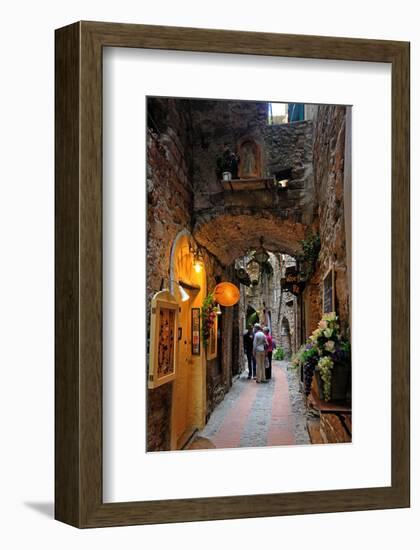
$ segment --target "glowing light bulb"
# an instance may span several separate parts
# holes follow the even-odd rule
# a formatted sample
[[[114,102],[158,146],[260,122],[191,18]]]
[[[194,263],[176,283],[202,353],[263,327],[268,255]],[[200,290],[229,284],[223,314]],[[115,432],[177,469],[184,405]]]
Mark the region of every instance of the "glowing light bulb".
[[[202,270],[202,264],[200,262],[196,261],[195,263],[194,261],[194,268],[196,272],[196,273],[200,273]]]

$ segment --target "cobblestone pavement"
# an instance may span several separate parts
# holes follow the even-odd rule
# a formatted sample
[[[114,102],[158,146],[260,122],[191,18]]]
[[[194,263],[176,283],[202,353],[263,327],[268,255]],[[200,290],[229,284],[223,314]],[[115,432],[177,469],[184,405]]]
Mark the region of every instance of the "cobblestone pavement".
[[[247,380],[247,371],[243,372],[234,382],[231,389],[220,404],[216,407],[204,429],[199,433],[199,437],[207,438],[218,448],[252,447],[285,445],[306,444],[310,443],[306,427],[305,407],[299,388],[299,381],[296,371],[287,368],[287,361],[273,361],[273,377],[268,383],[258,384],[253,380]]]
[[[290,367],[290,363],[284,361],[279,362],[286,373],[288,383],[289,395],[292,413],[295,421],[295,432],[296,444],[311,444],[307,429],[306,419],[307,421],[306,413],[306,409],[303,397],[300,391],[300,383],[298,370]]]

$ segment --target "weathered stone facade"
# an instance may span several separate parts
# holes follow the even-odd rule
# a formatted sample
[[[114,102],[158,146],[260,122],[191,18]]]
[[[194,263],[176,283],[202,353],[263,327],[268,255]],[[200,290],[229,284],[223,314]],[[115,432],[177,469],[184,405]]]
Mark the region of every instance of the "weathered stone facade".
[[[345,140],[346,126],[346,107],[338,106],[324,105],[313,107],[313,155],[315,196],[317,205],[317,214],[313,224],[313,230],[319,233],[321,241],[321,246],[317,268],[305,291],[305,299],[310,302],[308,326],[308,331],[312,332],[322,314],[322,280],[332,266],[335,271],[335,297],[336,311],[340,318],[343,330],[347,331],[349,327],[349,289],[347,267],[349,260],[346,255],[346,223],[350,224],[351,220],[345,218],[344,189]]]
[[[239,359],[236,345],[237,339],[234,346],[234,331],[239,323],[239,307],[235,306],[232,308],[221,308],[222,312],[218,319],[218,358],[207,360],[206,381],[206,397],[207,399],[206,410],[207,419],[215,407],[224,397],[224,396],[231,386],[233,373],[238,370]],[[214,256],[206,253],[207,264],[207,281],[208,289],[213,289],[217,284],[223,280],[234,280],[234,267],[225,268],[218,262]]]
[[[280,287],[280,282],[278,282],[278,288],[280,288],[277,315],[277,321],[273,326],[273,333],[276,337],[279,344],[283,349],[285,353],[285,357],[290,358],[292,354],[296,352],[301,342],[300,335],[297,329],[297,318],[300,312],[299,304],[296,296]],[[280,278],[284,277],[287,268],[296,267],[296,260],[288,255],[281,255],[280,270],[279,269]]]
[[[178,114],[175,100],[169,100],[171,108],[160,111],[156,107],[151,111],[159,119],[160,129],[154,125],[149,125],[147,139],[147,258],[146,266],[147,272],[147,326],[149,326],[151,298],[164,286],[169,286],[171,248],[177,234],[185,228],[191,228],[192,198],[192,184],[188,166],[189,147],[186,120]],[[170,443],[170,428],[172,397],[172,382],[148,391],[147,406],[147,450],[168,450]]]
[[[236,259],[245,255],[248,249],[257,246],[262,234],[268,249],[293,255],[299,251],[299,240],[304,238],[305,232],[313,217],[312,132],[312,121],[306,121],[285,125],[268,125],[267,103],[253,102],[192,100],[191,113],[193,125],[194,175],[194,235],[198,242],[218,257],[222,264],[229,265]],[[279,173],[289,170],[287,188],[272,188],[269,192],[264,190],[225,192],[216,172],[216,159],[221,153],[225,144],[239,155],[241,142],[246,138],[253,140],[261,150],[261,177],[273,178]]]
[[[185,228],[191,229],[191,223],[193,204],[193,193],[191,165],[191,146],[188,130],[190,124],[178,101],[173,99],[163,100],[158,98],[149,103],[148,110],[149,121],[147,140],[147,302],[149,306],[153,294],[159,290],[163,280],[168,282],[171,247],[177,234]]]

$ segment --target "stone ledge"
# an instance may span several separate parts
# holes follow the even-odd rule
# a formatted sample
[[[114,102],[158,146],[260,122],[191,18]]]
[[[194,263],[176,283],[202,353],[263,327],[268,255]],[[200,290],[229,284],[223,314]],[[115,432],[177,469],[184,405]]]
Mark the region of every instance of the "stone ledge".
[[[273,178],[257,178],[243,179],[221,180],[220,181],[225,191],[250,190],[254,190],[271,189],[275,188]]]

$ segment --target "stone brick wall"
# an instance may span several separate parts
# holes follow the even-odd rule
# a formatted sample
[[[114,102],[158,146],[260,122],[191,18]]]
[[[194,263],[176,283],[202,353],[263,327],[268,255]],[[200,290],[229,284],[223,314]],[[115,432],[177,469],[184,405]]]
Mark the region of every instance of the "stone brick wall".
[[[316,329],[322,315],[322,293],[320,275],[320,268],[318,267],[309,284],[307,284],[303,293],[303,299],[305,310],[305,339],[307,339],[315,329]]]
[[[312,145],[313,139],[313,127],[311,121],[302,121],[288,124],[274,125],[267,125],[264,130],[264,144],[266,159],[266,169],[268,176],[285,169],[291,169],[291,175],[288,185],[287,198],[302,209],[302,222],[311,224],[313,216],[313,194],[314,190],[313,179]]]
[[[296,337],[296,317],[298,304],[296,296],[289,292],[283,290],[281,291],[276,313],[276,334],[278,345],[282,347],[285,352],[286,357],[290,357],[297,350]],[[280,279],[285,276],[286,268],[297,265],[295,259],[287,255],[280,255],[279,270]],[[278,281],[278,288],[280,288],[280,281]]]
[[[313,226],[314,230],[319,231],[321,242],[318,267],[310,283],[318,289],[318,296],[309,288],[306,292],[311,295],[310,299],[312,304],[310,325],[311,331],[316,325],[315,320],[320,318],[322,314],[322,280],[330,266],[334,265],[336,272],[336,310],[341,320],[344,330],[348,329],[349,317],[349,292],[346,269],[347,264],[343,189],[344,183],[345,129],[346,106],[317,106],[313,111],[313,156],[315,197],[318,205],[317,218]]]
[[[267,107],[266,103],[252,102],[191,100],[191,107],[193,127],[195,209],[211,207],[218,198],[217,194],[222,193],[222,188],[216,174],[216,158],[221,155],[225,142],[234,152],[240,139],[245,136],[251,136],[261,144],[263,139],[263,131],[267,123]]]
[[[162,279],[168,279],[169,274],[171,246],[177,234],[184,229],[191,230],[191,223],[193,202],[192,193],[191,148],[188,129],[191,125],[188,116],[182,111],[180,102],[172,99],[158,99],[148,100],[149,124],[147,139],[147,277],[147,303],[149,304],[154,293],[159,291]],[[152,116],[153,123],[149,121]]]
[[[175,100],[169,100],[162,110],[157,108],[163,100],[154,100],[149,103],[149,110],[153,115],[153,121],[149,121],[147,140],[147,258],[146,264],[147,274],[147,326],[149,326],[151,300],[154,294],[160,290],[162,282],[167,287],[169,280],[171,246],[176,236],[184,228],[190,229],[191,225],[192,201],[192,185],[189,165],[190,145],[188,139],[188,120],[186,116],[181,116],[179,106]],[[147,450],[166,450],[170,448],[170,428],[172,397],[172,382],[148,391],[147,406]]]
[[[268,125],[267,103],[259,102],[218,101],[192,100],[191,105],[191,113],[193,126],[194,168],[194,187],[195,193],[194,206],[196,211],[213,207],[222,201],[223,189],[216,175],[216,158],[222,154],[224,144],[228,144],[231,150],[238,154],[238,144],[243,137],[250,137],[260,146],[262,157],[262,177],[274,176],[277,171],[292,167],[292,173],[287,194],[283,194],[283,199],[294,205],[304,196],[313,191],[312,174],[312,121],[306,121],[289,124],[275,125]],[[313,204],[309,199],[305,204]]]
[[[147,399],[147,451],[160,451],[170,449],[170,428],[172,401],[172,383],[167,383],[152,390],[148,390]]]
[[[217,404],[221,402],[231,386],[232,382],[232,375],[236,373],[240,368],[240,357],[238,350],[234,350],[234,331],[239,322],[239,306],[225,308],[221,306],[222,314],[218,319],[221,336],[221,345],[218,350],[218,356],[211,360],[207,360],[206,383],[206,395],[207,401],[206,412],[208,418]],[[211,292],[218,283],[224,281],[235,281],[234,266],[224,267],[220,264],[214,256],[205,251],[204,254],[204,260],[206,267],[208,292]]]
[[[218,257],[222,264],[228,266],[236,259],[246,254],[246,249],[258,245],[260,236],[264,236],[265,244],[269,250],[294,255],[299,249],[299,239],[303,239],[307,228],[313,222],[314,194],[312,156],[313,121],[307,121],[278,125],[269,125],[267,116],[268,104],[260,102],[208,101],[191,101],[190,109],[193,128],[194,235],[197,241]],[[262,177],[272,177],[280,171],[290,169],[288,187],[269,190],[249,190],[231,192],[225,191],[216,174],[216,161],[226,143],[237,154],[240,143],[246,136],[254,140],[260,147],[262,159]]]

